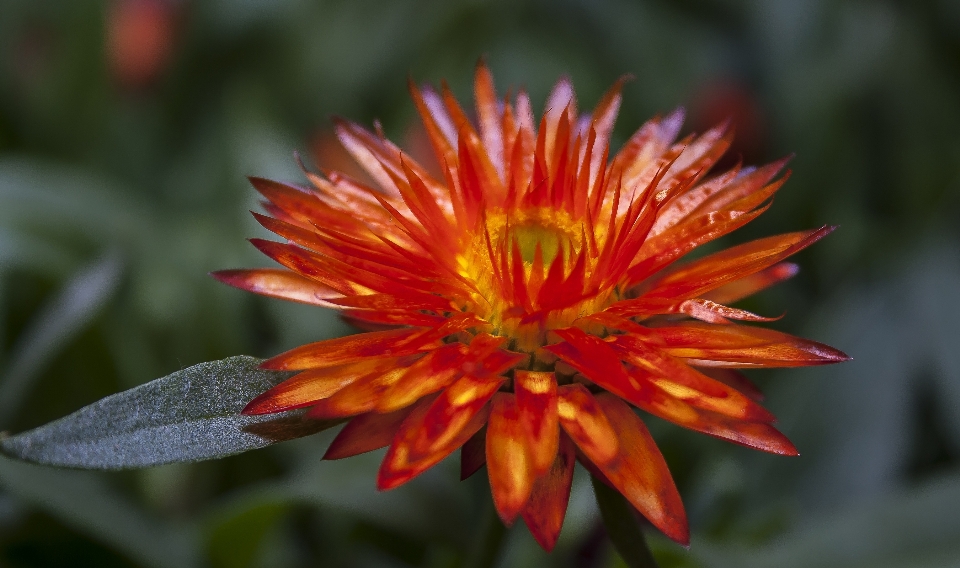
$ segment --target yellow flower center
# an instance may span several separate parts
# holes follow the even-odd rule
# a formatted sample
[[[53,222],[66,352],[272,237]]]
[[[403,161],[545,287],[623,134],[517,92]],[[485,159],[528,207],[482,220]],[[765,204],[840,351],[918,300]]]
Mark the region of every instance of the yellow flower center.
[[[581,221],[572,219],[567,212],[550,208],[534,208],[520,211],[495,211],[487,216],[486,225],[474,235],[467,249],[458,256],[460,274],[475,284],[477,292],[473,296],[472,305],[464,307],[482,317],[492,325],[494,334],[510,337],[512,349],[531,352],[547,343],[549,330],[568,326],[581,316],[601,310],[610,303],[611,290],[603,290],[581,297],[580,290],[570,296],[576,299],[559,308],[553,307],[562,282],[569,276],[578,257],[585,246],[584,237],[586,230]],[[547,282],[551,266],[560,261],[563,268],[561,281]],[[587,258],[585,277],[591,276],[592,262]],[[514,256],[518,251],[521,262],[519,268]]]

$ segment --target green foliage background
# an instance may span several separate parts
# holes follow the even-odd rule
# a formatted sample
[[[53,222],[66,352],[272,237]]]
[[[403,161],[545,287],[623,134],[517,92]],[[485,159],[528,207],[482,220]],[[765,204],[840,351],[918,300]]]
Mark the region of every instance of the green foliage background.
[[[207,277],[215,269],[269,265],[243,239],[263,234],[246,211],[258,207],[245,175],[300,180],[292,150],[312,156],[335,114],[367,124],[379,118],[390,136],[402,140],[414,116],[405,81],[448,82],[467,101],[474,63],[485,54],[501,89],[524,85],[541,102],[559,74],[570,74],[586,108],[620,75],[632,72],[616,133],[621,142],[647,117],[686,104],[699,130],[716,113],[733,115],[745,141],[735,150],[752,163],[794,153],[793,175],[768,213],[729,242],[832,223],[841,229],[798,258],[803,270],[796,279],[747,302],[749,310],[788,315],[774,326],[830,342],[856,358],[843,366],[755,375],[803,457],[791,459],[753,453],[650,420],[687,503],[694,535],[690,551],[654,538],[655,552],[663,566],[744,567],[935,567],[960,565],[960,273],[960,4],[946,0],[776,0],[591,1],[155,0],[171,29],[156,72],[135,80],[118,68],[109,37],[116,32],[120,7],[139,0],[94,1],[6,0],[0,6],[0,429],[19,433],[103,397],[193,364],[241,353],[263,356],[350,330],[331,313],[243,294]],[[321,464],[328,433],[218,461],[109,474],[44,469],[0,459],[0,566],[338,567],[465,566],[489,500],[484,475],[458,483],[455,464],[445,463],[404,488],[378,495],[373,488],[378,455]],[[546,556],[520,525],[509,533],[500,566],[599,567],[618,565],[600,526],[588,478],[579,474],[558,550]]]

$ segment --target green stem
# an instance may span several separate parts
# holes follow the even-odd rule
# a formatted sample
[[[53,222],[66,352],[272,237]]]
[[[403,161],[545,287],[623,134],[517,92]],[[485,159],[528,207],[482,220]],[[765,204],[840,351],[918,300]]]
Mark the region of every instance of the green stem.
[[[608,534],[616,550],[630,568],[659,568],[648,546],[644,535],[633,512],[633,508],[620,493],[596,478],[592,477],[593,486],[602,518]]]
[[[506,528],[500,519],[491,500],[487,506],[487,510],[481,520],[481,525],[476,535],[475,540],[470,548],[469,552],[463,563],[463,568],[493,568],[499,559],[506,533]]]

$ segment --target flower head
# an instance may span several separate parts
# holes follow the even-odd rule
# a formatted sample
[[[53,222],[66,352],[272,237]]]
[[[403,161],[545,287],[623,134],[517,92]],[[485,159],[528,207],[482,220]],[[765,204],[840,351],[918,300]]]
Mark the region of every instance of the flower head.
[[[257,415],[310,406],[308,416],[325,419],[350,418],[324,456],[337,459],[389,446],[376,482],[381,490],[400,486],[461,447],[462,473],[469,476],[486,463],[496,509],[507,524],[521,515],[542,547],[552,549],[563,523],[575,460],[614,488],[669,537],[685,544],[689,533],[683,505],[660,451],[633,407],[691,429],[773,453],[796,455],[795,447],[771,425],[774,417],[757,403],[758,392],[735,368],[818,365],[846,360],[846,355],[828,346],[736,321],[759,322],[771,319],[725,305],[793,275],[797,266],[781,261],[830,233],[831,227],[764,238],[681,264],[676,261],[698,246],[737,229],[766,210],[785,177],[776,178],[785,163],[707,174],[730,144],[731,135],[724,126],[678,141],[682,111],[649,121],[609,160],[609,139],[621,99],[619,81],[589,114],[579,114],[570,81],[557,82],[538,125],[526,92],[499,100],[489,71],[482,63],[475,72],[476,124],[448,91],[411,86],[411,93],[443,172],[437,179],[377,131],[340,120],[335,127],[340,141],[377,184],[371,188],[338,172],[310,173],[308,189],[258,178],[250,180],[266,200],[260,222],[287,242],[253,239],[254,245],[285,268],[222,271],[215,275],[224,282],[260,294],[338,309],[367,332],[302,346],[265,361],[265,368],[300,372],[249,403],[244,412]]]

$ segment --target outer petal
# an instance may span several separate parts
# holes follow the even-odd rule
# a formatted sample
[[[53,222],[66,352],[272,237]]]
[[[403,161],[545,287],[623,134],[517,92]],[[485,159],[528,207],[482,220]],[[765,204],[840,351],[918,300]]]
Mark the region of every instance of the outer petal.
[[[643,410],[684,427],[701,432],[745,446],[764,451],[784,455],[798,455],[796,448],[784,435],[767,423],[743,421],[695,407],[673,396],[670,392],[656,385],[651,389],[647,389],[645,398],[634,401]],[[637,376],[636,381],[643,383],[647,383],[643,376]],[[638,370],[638,375],[644,374]]]
[[[720,287],[704,295],[704,298],[720,304],[729,304],[751,295],[777,283],[790,278],[797,274],[800,266],[790,262],[782,262],[764,270]]]
[[[528,441],[532,466],[537,476],[545,475],[555,464],[559,441],[559,420],[557,406],[557,379],[553,372],[531,372],[515,371],[514,384],[519,417],[525,431],[525,437]]]
[[[350,457],[385,447],[390,444],[403,421],[416,407],[428,405],[433,401],[433,397],[427,397],[416,404],[391,412],[382,414],[373,412],[358,416],[350,420],[331,443],[323,457],[326,461]]]
[[[318,342],[298,347],[265,361],[260,367],[267,369],[280,370],[297,370],[327,367],[358,362],[370,358],[406,355],[418,352],[417,348],[411,349],[404,347],[408,341],[424,332],[426,328],[403,328],[377,332],[371,332]]]
[[[403,360],[396,358],[382,358],[356,362],[351,364],[304,371],[270,389],[247,404],[243,411],[244,414],[268,414],[311,405],[328,398],[361,379],[372,374],[377,375],[403,364]]]
[[[597,402],[617,432],[620,450],[616,459],[606,464],[597,464],[611,484],[656,527],[673,540],[685,545],[689,543],[689,530],[683,504],[666,464],[652,437],[642,421],[627,405],[613,395],[605,393],[597,396]]]
[[[327,307],[333,307],[331,303],[327,301],[342,296],[337,291],[321,283],[288,270],[278,269],[239,269],[237,270],[224,270],[211,273],[214,278],[228,285],[265,296]]]
[[[524,506],[531,493],[535,475],[531,461],[525,428],[520,418],[515,395],[508,393],[497,393],[491,401],[491,410],[487,428],[486,445],[486,462],[494,503],[501,518],[505,524],[510,525]]]
[[[565,435],[560,435],[559,450],[553,463],[547,473],[536,480],[526,505],[521,514],[534,538],[548,552],[552,550],[560,533],[569,499],[575,461],[575,448],[573,442]]]
[[[827,345],[768,329],[739,325],[714,325],[697,322],[687,322],[680,324],[660,327],[653,330],[664,340],[663,350],[670,355],[688,359],[690,364],[710,366],[745,367],[786,367],[828,364],[850,360],[846,354]]]
[[[486,464],[485,450],[486,442],[486,426],[484,426],[467,441],[461,448],[461,481],[470,477]]]
[[[599,466],[608,464],[616,458],[619,451],[618,438],[614,429],[592,395],[582,384],[571,384],[558,387],[558,407],[560,423],[564,430],[586,456],[595,464]]]
[[[447,388],[430,407],[422,411],[418,408],[408,416],[399,429],[385,457],[378,474],[377,485],[380,490],[391,489],[403,484],[437,463],[472,437],[486,423],[490,407],[486,404],[502,383],[502,380],[479,379],[472,376],[465,376]]]

